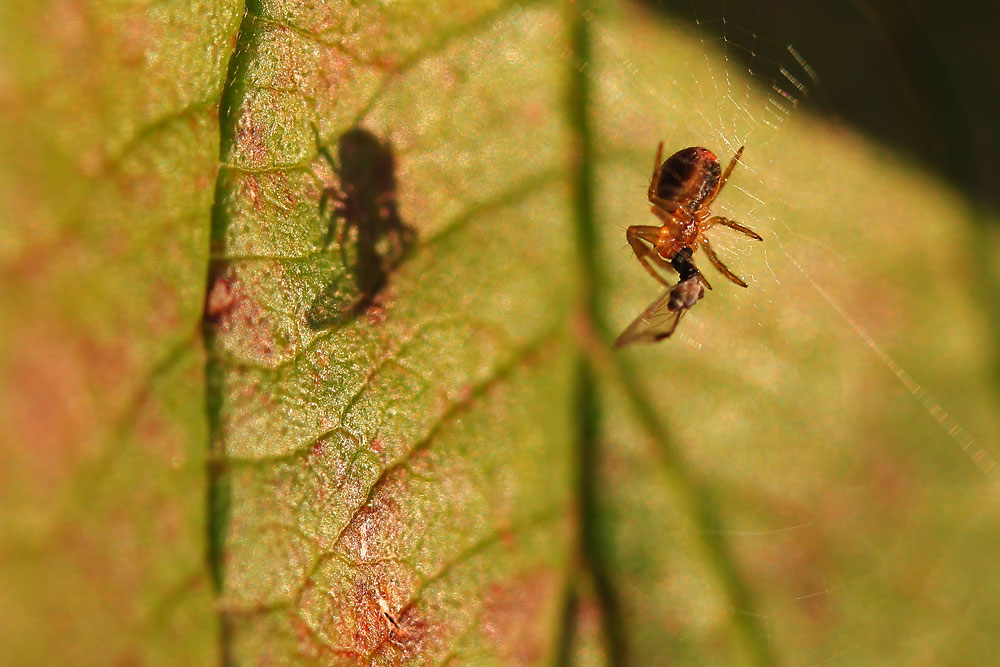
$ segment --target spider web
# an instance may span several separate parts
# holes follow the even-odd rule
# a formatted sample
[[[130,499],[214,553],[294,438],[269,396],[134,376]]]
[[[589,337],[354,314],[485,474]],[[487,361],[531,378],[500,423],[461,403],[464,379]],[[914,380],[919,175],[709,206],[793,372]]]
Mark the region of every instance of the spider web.
[[[748,146],[724,195],[713,206],[718,212],[771,232],[775,247],[757,248],[730,234],[714,242],[738,266],[759,251],[763,256],[767,275],[754,274],[744,277],[771,299],[782,298],[784,280],[802,280],[874,355],[976,466],[994,482],[999,481],[996,461],[943,405],[871,333],[862,318],[855,315],[813,275],[812,260],[803,258],[795,247],[797,242],[822,248],[829,261],[842,263],[844,272],[853,270],[845,253],[836,249],[842,242],[834,236],[827,240],[807,236],[789,226],[776,208],[799,209],[799,204],[776,189],[767,179],[786,145],[781,139],[784,126],[792,123],[799,108],[809,101],[811,88],[822,92],[819,75],[794,45],[776,43],[761,36],[759,32],[764,16],[761,3],[753,3],[743,18],[751,21],[750,26],[734,21],[725,1],[691,0],[689,31],[700,42],[700,62],[689,63],[688,78],[695,83],[698,94],[675,96],[670,89],[678,80],[653,79],[641,74],[636,64],[642,57],[641,47],[621,41],[604,28],[591,12],[580,10],[600,43],[618,66],[593,78],[600,87],[619,92],[611,97],[614,103],[665,111],[665,115],[690,119],[679,126],[671,125],[668,146],[703,145],[715,147],[723,165],[739,146]],[[703,324],[695,309],[689,318],[694,331],[680,331],[676,338],[698,350],[704,346]],[[748,308],[747,299],[733,307]],[[578,60],[576,65],[584,70],[588,64]]]
[[[821,89],[820,77],[793,45],[786,45],[785,49],[794,62],[774,60],[774,44],[765,44],[758,35],[763,5],[757,5],[754,28],[749,29],[733,24],[727,17],[726,0],[705,3],[692,0],[692,9],[701,43],[722,53],[723,64],[712,70],[713,55],[706,48],[705,55],[715,93],[722,102],[717,105],[718,126],[741,143],[753,142],[751,135],[765,135],[757,147],[765,150],[780,128],[808,96],[810,87]],[[751,193],[767,187],[760,171],[747,167],[757,181],[748,188],[736,188],[760,205],[760,210],[750,209],[749,215],[764,219],[764,226],[772,228],[780,254],[856,335],[979,469],[994,482],[998,481],[996,461],[937,400],[933,395],[906,370],[847,308],[815,279],[809,269],[783,241],[783,237],[795,236],[795,231],[779,216],[769,215],[762,200]],[[734,51],[749,55],[752,64],[746,67],[746,82],[758,81],[760,90],[769,91],[754,102],[750,83],[734,83],[730,70],[739,67],[730,55]],[[705,32],[714,25],[721,25],[721,36],[713,37]],[[773,268],[767,265],[773,281],[780,286],[780,278]],[[746,129],[740,127],[740,120],[746,118]],[[770,161],[781,158],[771,154]],[[781,198],[783,205],[792,205]]]
[[[814,136],[860,144],[845,128],[824,127],[809,104],[824,95],[820,78],[799,49],[764,39],[760,29],[768,20],[759,3],[738,17],[724,2],[691,1],[689,24],[665,37],[680,51],[695,45],[683,68],[666,67],[659,73],[648,63],[654,42],[664,33],[622,35],[612,23],[577,6],[605,63],[585,62],[569,51],[564,57],[588,75],[603,103],[619,108],[623,123],[604,132],[605,159],[633,162],[629,173],[636,186],[605,207],[628,212],[622,227],[613,230],[622,261],[608,270],[627,277],[635,297],[621,296],[610,305],[611,319],[623,327],[657,294],[622,241],[625,224],[642,224],[644,193],[657,140],[665,139],[665,154],[690,145],[714,149],[724,165],[741,144],[747,149],[712,212],[743,222],[766,236],[761,245],[724,230],[713,231],[712,243],[727,265],[751,284],[746,292],[730,286],[697,256],[716,289],[692,310],[671,340],[637,352],[669,374],[680,378],[718,376],[720,387],[701,396],[678,381],[677,395],[661,404],[677,440],[699,448],[685,453],[716,485],[743,485],[747,458],[789,458],[773,477],[753,481],[775,491],[760,504],[775,508],[771,519],[735,517],[736,529],[720,529],[739,555],[769,553],[776,559],[830,560],[856,549],[870,565],[838,578],[804,565],[814,576],[791,593],[769,597],[755,610],[734,610],[757,618],[769,636],[790,633],[803,619],[870,614],[866,597],[896,584],[904,574],[891,536],[896,527],[882,528],[885,542],[866,542],[842,526],[871,524],[929,501],[919,520],[928,522],[927,535],[939,537],[919,558],[930,564],[928,578],[917,582],[916,603],[949,576],[961,577],[977,545],[936,522],[948,513],[947,504],[977,507],[998,481],[996,461],[962,423],[970,423],[992,443],[996,419],[967,406],[956,387],[962,380],[941,370],[948,363],[926,363],[927,335],[941,335],[943,349],[958,346],[970,329],[944,330],[950,315],[974,321],[975,302],[943,309],[940,322],[916,322],[905,338],[870,305],[878,302],[910,304],[936,285],[883,270],[873,271],[854,249],[893,242],[892,217],[879,215],[862,231],[842,221],[858,209],[831,207],[825,189],[853,195],[850,184],[831,183],[818,150],[809,173],[789,173],[784,162]],[[855,507],[861,518],[846,519],[841,501],[817,500],[817,487],[840,488],[858,483],[846,470],[871,466],[885,495],[908,498],[895,509]],[[736,440],[749,392],[759,393],[762,403],[779,402],[789,394],[802,393],[772,411],[774,438],[751,443]],[[853,634],[805,652],[816,665],[868,650],[862,622]],[[926,433],[907,442],[886,444],[876,432],[896,430],[900,422],[927,425]],[[941,605],[981,626],[987,622],[974,610],[980,596],[968,591],[967,604]],[[615,141],[631,133],[647,136],[649,154],[635,157]],[[867,448],[846,439],[867,429],[874,432]],[[803,228],[788,221],[813,218],[829,221]],[[981,509],[958,515],[971,524],[982,520]],[[842,411],[867,425],[841,426]],[[954,451],[956,447],[983,475],[978,478]],[[936,497],[902,489],[935,487]],[[890,623],[888,610],[867,622]],[[792,512],[781,509],[789,503],[811,508]],[[649,382],[650,394],[662,391],[662,382]],[[728,383],[741,387],[737,396],[720,386]],[[735,407],[701,407],[730,400]],[[842,501],[849,490],[830,491]],[[884,208],[902,205],[897,201],[882,201]],[[891,656],[906,661],[903,648]],[[844,541],[830,546],[831,533]],[[939,599],[951,591],[936,589]],[[769,343],[759,344],[758,330]]]

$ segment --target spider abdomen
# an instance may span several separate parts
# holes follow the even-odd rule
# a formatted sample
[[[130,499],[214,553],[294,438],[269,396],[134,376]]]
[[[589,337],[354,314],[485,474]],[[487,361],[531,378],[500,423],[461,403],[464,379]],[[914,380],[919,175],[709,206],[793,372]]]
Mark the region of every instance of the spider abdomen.
[[[690,213],[694,213],[700,209],[705,201],[709,199],[719,184],[721,173],[720,163],[712,151],[701,147],[689,147],[673,154],[663,163],[655,190],[657,197],[676,204]]]

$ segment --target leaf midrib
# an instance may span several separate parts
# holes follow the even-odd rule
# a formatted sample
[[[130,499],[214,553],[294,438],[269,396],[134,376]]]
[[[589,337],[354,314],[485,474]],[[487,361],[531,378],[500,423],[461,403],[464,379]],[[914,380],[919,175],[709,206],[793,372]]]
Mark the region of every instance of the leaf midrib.
[[[596,466],[600,433],[597,378],[614,379],[621,386],[647,432],[658,446],[658,457],[668,476],[678,482],[697,522],[703,529],[698,532],[734,609],[731,615],[737,631],[752,650],[759,665],[776,663],[765,631],[753,612],[749,593],[717,528],[721,523],[706,489],[695,481],[670,443],[670,438],[655,409],[643,393],[637,378],[620,356],[607,353],[611,337],[599,301],[597,285],[602,284],[597,238],[594,165],[597,158],[589,117],[591,87],[587,70],[567,62],[570,90],[566,106],[576,147],[570,168],[576,236],[579,313],[604,348],[595,356],[595,346],[576,341],[578,379],[575,423],[582,425],[578,437],[579,470],[577,479],[580,535],[578,549],[595,585],[611,664],[625,664],[627,656],[626,632],[595,526],[598,518]],[[509,1],[471,22],[444,33],[435,43],[409,54],[392,73],[388,73],[355,117],[355,125],[363,120],[398,76],[451,45],[452,41],[490,26],[513,7],[529,6]],[[220,161],[213,212],[213,238],[226,226],[219,203],[226,171],[248,171],[224,161],[233,138],[234,110],[229,107],[232,92],[241,86],[237,58],[231,59],[220,98]],[[208,509],[209,562],[218,593],[221,593],[222,543],[225,517],[218,514],[220,465],[261,465],[273,459],[246,461],[209,456]],[[572,47],[579,62],[588,63],[591,56],[590,4],[584,0],[568,8]],[[330,47],[340,48],[307,31],[245,9],[237,35],[237,51],[248,22],[264,21],[276,24]],[[504,368],[513,367],[525,354],[552,337],[550,332],[525,346],[473,391],[475,397],[504,374]],[[219,433],[218,404],[209,381],[206,404],[210,427],[209,452]],[[225,663],[231,654],[225,614],[235,610],[220,607],[220,655]],[[367,497],[349,517],[364,508],[381,481],[415,452],[411,450],[403,460],[386,466],[370,488]],[[429,446],[435,433],[462,405],[455,405],[446,410],[417,447]],[[273,258],[209,256],[209,263]],[[528,179],[545,182],[558,177],[561,171]],[[450,223],[430,240],[446,234],[459,225]],[[569,580],[567,600],[574,599],[575,582]],[[208,361],[207,379],[220,360]],[[266,171],[303,167],[299,165],[269,167]],[[297,458],[302,452],[296,451],[279,458]],[[525,184],[506,192],[515,195]],[[473,211],[466,211],[459,219],[469,217]],[[563,631],[574,631],[568,623]],[[561,646],[570,646],[564,637]],[[283,262],[296,258],[280,257]]]

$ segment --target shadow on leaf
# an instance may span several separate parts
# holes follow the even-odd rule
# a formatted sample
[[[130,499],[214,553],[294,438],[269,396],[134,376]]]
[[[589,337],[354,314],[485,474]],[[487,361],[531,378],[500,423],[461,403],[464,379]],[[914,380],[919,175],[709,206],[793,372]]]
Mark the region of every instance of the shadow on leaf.
[[[306,314],[307,322],[312,329],[322,329],[342,323],[366,311],[387,283],[390,274],[403,260],[415,241],[415,230],[400,219],[396,199],[395,162],[390,143],[381,141],[369,131],[359,128],[351,129],[339,138],[336,160],[320,141],[315,127],[320,152],[338,177],[340,184],[323,189],[319,205],[321,219],[330,214],[330,224],[322,246],[328,248],[335,243],[339,248],[343,265],[348,271],[332,279],[313,301]]]

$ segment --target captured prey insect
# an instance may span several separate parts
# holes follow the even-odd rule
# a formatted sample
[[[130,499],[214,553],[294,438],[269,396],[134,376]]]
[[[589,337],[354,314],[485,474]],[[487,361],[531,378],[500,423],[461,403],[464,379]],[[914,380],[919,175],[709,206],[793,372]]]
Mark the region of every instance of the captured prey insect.
[[[691,260],[692,249],[684,248],[671,259],[671,265],[680,275],[680,281],[662,294],[628,326],[614,342],[616,348],[629,344],[639,342],[653,343],[668,337],[673,333],[683,315],[703,297],[706,284],[700,272]]]
[[[683,314],[695,304],[711,286],[694,264],[691,257],[695,249],[702,248],[710,261],[724,276],[744,288],[748,284],[727,268],[714,251],[704,233],[714,225],[726,226],[758,240],[763,239],[750,228],[721,216],[713,216],[709,207],[729,178],[744,149],[740,147],[723,173],[718,158],[710,150],[700,147],[686,148],[663,160],[663,142],[659,142],[647,196],[651,204],[651,212],[663,222],[661,226],[634,225],[627,228],[626,237],[638,260],[655,279],[669,288],[640,315],[615,342],[616,348],[634,342],[654,342],[670,336]],[[676,271],[681,281],[672,286],[654,267]]]

